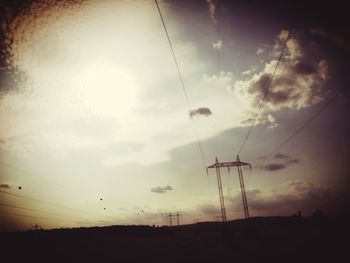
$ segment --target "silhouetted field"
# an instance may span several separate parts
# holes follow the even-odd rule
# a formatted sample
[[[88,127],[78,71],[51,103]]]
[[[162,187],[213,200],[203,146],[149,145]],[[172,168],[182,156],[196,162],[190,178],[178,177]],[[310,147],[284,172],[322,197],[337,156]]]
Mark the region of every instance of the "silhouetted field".
[[[88,228],[62,229],[5,233],[0,234],[1,259],[7,259],[1,262],[220,262],[263,262],[348,262],[344,256],[348,254],[349,240],[349,216],[334,216],[330,217],[302,218],[298,217],[270,217],[231,221],[225,224],[216,222],[200,223],[175,227],[125,226],[96,227]]]

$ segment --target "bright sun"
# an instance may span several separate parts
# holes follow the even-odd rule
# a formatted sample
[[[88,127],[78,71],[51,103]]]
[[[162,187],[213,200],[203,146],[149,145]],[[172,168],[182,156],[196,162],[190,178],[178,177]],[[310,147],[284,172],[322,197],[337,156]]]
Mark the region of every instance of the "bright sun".
[[[114,67],[100,64],[102,65],[95,65],[84,71],[79,77],[81,96],[82,94],[82,102],[87,111],[93,114],[111,117],[120,117],[129,111],[134,103],[135,97],[135,84],[128,73]]]

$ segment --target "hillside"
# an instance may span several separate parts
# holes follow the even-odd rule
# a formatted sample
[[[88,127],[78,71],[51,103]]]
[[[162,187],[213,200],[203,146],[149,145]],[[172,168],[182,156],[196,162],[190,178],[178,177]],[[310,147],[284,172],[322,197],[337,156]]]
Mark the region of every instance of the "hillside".
[[[293,217],[265,217],[231,221],[226,223],[206,222],[176,227],[126,226],[93,227],[89,228],[62,229],[1,233],[0,242],[2,258],[7,258],[6,262],[218,262],[222,260],[234,262],[256,262],[260,261],[297,262],[334,262],[341,257],[346,248],[346,242],[342,241],[348,232],[347,223],[349,217],[344,216],[303,218]]]

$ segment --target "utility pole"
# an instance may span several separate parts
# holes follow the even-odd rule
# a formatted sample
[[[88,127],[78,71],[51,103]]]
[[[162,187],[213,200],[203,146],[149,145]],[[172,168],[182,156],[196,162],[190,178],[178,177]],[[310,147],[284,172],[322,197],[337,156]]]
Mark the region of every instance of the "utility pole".
[[[242,166],[249,166],[251,170],[252,166],[249,163],[241,162],[238,155],[237,154],[237,158],[236,162],[221,162],[223,163],[218,162],[218,158],[216,156],[216,162],[212,165],[207,167],[207,172],[208,174],[208,169],[213,168],[217,169],[216,170],[217,180],[218,186],[221,211],[223,223],[227,221],[223,194],[222,187],[220,169],[221,168],[227,167],[228,168],[228,172],[230,172],[230,167],[232,167],[236,166],[238,171],[238,176],[239,178],[244,212],[245,218],[249,218],[249,211],[248,206],[245,189],[244,181],[243,177]]]
[[[41,226],[36,223],[36,224],[32,226],[34,227],[32,227],[35,231],[43,229],[41,227]]]
[[[172,226],[172,217],[175,216],[171,213],[170,213],[166,216],[169,217],[169,226]]]
[[[173,217],[176,217],[177,219],[177,226],[181,225],[180,224],[180,217],[182,216],[178,211],[176,214],[172,214],[171,212],[166,216],[169,217],[169,226],[173,226]]]
[[[222,219],[222,216],[214,216],[214,218],[217,222],[221,221],[219,220]]]
[[[180,218],[179,220],[180,216],[182,216],[181,213],[180,215],[178,211],[176,215],[177,219],[177,226],[181,225],[180,224]]]

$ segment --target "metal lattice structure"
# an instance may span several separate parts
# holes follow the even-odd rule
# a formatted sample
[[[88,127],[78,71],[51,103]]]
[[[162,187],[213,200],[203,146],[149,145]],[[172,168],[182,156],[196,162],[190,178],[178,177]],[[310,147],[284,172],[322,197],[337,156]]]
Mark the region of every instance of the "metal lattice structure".
[[[169,219],[169,226],[173,226],[173,217],[176,217],[177,226],[181,225],[180,224],[180,217],[183,215],[178,212],[175,214],[174,214],[170,212],[167,216]]]
[[[223,168],[227,168],[229,173],[230,171],[230,167],[237,167],[241,191],[243,206],[245,218],[249,218],[249,212],[247,199],[245,189],[244,181],[243,177],[242,166],[246,166],[250,167],[250,170],[252,168],[251,164],[245,162],[241,162],[238,155],[237,154],[237,158],[236,162],[219,162],[217,156],[215,163],[212,165],[207,167],[207,172],[208,174],[208,169],[212,168],[216,168],[217,181],[219,193],[221,212],[223,222],[227,222],[226,212],[223,193],[222,189],[221,174],[220,169]]]

